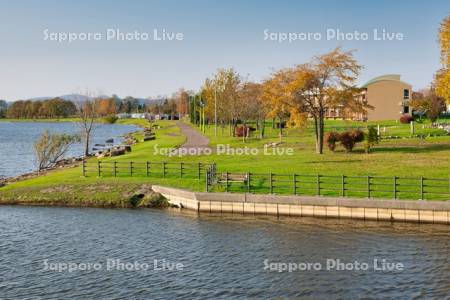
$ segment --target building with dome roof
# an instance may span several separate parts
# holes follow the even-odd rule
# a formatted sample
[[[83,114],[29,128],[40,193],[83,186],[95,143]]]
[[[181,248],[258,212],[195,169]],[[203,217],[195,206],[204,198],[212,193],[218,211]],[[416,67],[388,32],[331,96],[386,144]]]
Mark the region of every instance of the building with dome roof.
[[[373,121],[382,120],[398,120],[402,114],[411,114],[412,112],[409,104],[412,93],[412,86],[405,82],[401,81],[399,74],[389,74],[376,77],[361,86],[362,92],[360,96],[360,100],[365,102],[370,105],[374,109],[368,109],[366,113],[353,113],[346,117],[355,120]],[[334,109],[327,111],[326,116],[329,118],[343,118],[343,116],[340,109]]]

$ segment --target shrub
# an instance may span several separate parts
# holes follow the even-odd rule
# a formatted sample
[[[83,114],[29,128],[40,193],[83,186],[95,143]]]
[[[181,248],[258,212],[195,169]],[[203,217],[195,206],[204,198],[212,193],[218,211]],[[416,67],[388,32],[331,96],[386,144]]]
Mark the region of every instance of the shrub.
[[[247,128],[249,127],[245,126],[238,126],[240,127],[236,127],[235,132],[235,133],[237,137],[241,137],[245,136],[247,132]]]
[[[325,141],[327,145],[329,150],[334,152],[336,147],[336,143],[339,141],[340,137],[339,133],[335,132],[329,132],[325,134]]]
[[[72,144],[81,142],[81,137],[78,135],[61,134],[57,133],[51,133],[47,130],[38,137],[34,144],[34,152],[38,168],[38,171],[55,166],[57,162],[65,156],[69,149]]]
[[[355,143],[362,142],[364,139],[364,133],[363,131],[359,129],[354,129],[356,130],[351,130],[350,133],[353,138],[355,142]]]
[[[374,145],[379,143],[379,137],[377,129],[373,126],[369,126],[368,129],[368,131],[365,137],[366,142],[365,147],[366,153],[369,153],[370,151],[370,150]]]
[[[360,142],[364,140],[364,134],[361,130],[357,129],[356,130],[352,130],[346,131],[340,134],[339,136],[339,140],[341,144],[345,149],[347,152],[351,152],[353,149],[356,143]]]
[[[140,198],[136,201],[130,200],[130,204],[135,207],[141,207],[160,208],[165,208],[170,207],[170,204],[168,200],[160,194],[158,193],[149,193],[151,194],[147,194]]]
[[[411,115],[407,114],[403,114],[400,118],[400,123],[405,124],[407,124],[414,120],[414,119]]]
[[[112,114],[110,115],[109,115],[103,118],[103,119],[105,123],[114,124],[118,119],[118,117],[116,115]]]

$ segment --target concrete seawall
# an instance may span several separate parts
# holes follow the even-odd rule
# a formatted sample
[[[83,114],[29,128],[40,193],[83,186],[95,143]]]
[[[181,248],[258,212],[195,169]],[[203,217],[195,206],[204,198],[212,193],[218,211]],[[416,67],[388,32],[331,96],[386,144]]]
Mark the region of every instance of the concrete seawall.
[[[297,217],[301,216],[347,218],[374,220],[450,224],[450,201],[416,201],[396,200],[343,198],[335,197],[295,196],[267,195],[230,193],[211,193],[193,192],[161,186],[152,186],[153,190],[161,194],[168,199],[170,203],[178,205],[183,208],[194,210],[201,212],[278,215]]]

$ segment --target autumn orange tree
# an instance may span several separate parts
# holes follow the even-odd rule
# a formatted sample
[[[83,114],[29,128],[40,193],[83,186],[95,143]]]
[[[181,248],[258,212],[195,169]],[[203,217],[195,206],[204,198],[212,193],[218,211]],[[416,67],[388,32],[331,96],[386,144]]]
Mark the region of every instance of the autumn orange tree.
[[[263,90],[262,99],[265,103],[267,107],[267,117],[274,119],[272,120],[279,119],[279,125],[280,135],[282,135],[283,122],[289,119],[291,106],[286,103],[288,96],[286,87],[289,80],[288,80],[290,73],[288,69],[284,69],[276,72],[272,74],[270,78],[264,81],[263,86]]]
[[[369,106],[358,98],[359,91],[354,85],[362,66],[354,59],[352,51],[343,51],[339,48],[337,48],[326,54],[314,57],[311,62],[280,71],[285,79],[282,88],[285,92],[285,97],[280,100],[297,113],[304,113],[313,119],[315,131],[316,147],[316,152],[322,154],[323,152],[324,130],[324,121],[327,110],[332,109],[340,109],[345,111],[364,112]]]
[[[434,87],[433,86],[428,90],[424,90],[420,92],[415,92],[412,96],[412,100],[410,101],[410,105],[420,117],[425,115],[433,122],[435,122],[443,111],[445,111],[446,107],[444,98],[437,95]]]
[[[106,116],[116,114],[117,110],[116,106],[116,102],[114,98],[100,98],[95,100],[96,102],[97,112],[98,116]]]
[[[436,93],[440,96],[444,98],[449,105],[450,103],[450,15],[445,18],[441,24],[438,38],[441,52],[441,56],[440,60],[442,65],[442,67],[435,76]]]

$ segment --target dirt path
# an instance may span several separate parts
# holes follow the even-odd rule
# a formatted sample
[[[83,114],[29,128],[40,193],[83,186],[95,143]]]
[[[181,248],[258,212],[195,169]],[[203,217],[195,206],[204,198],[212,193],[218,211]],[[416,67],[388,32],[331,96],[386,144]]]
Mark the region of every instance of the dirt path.
[[[203,154],[205,150],[210,150],[209,143],[209,139],[190,126],[182,122],[178,122],[177,125],[181,130],[182,135],[186,136],[186,140],[184,144],[179,147],[178,149],[173,152],[173,154],[180,154],[199,155]]]

